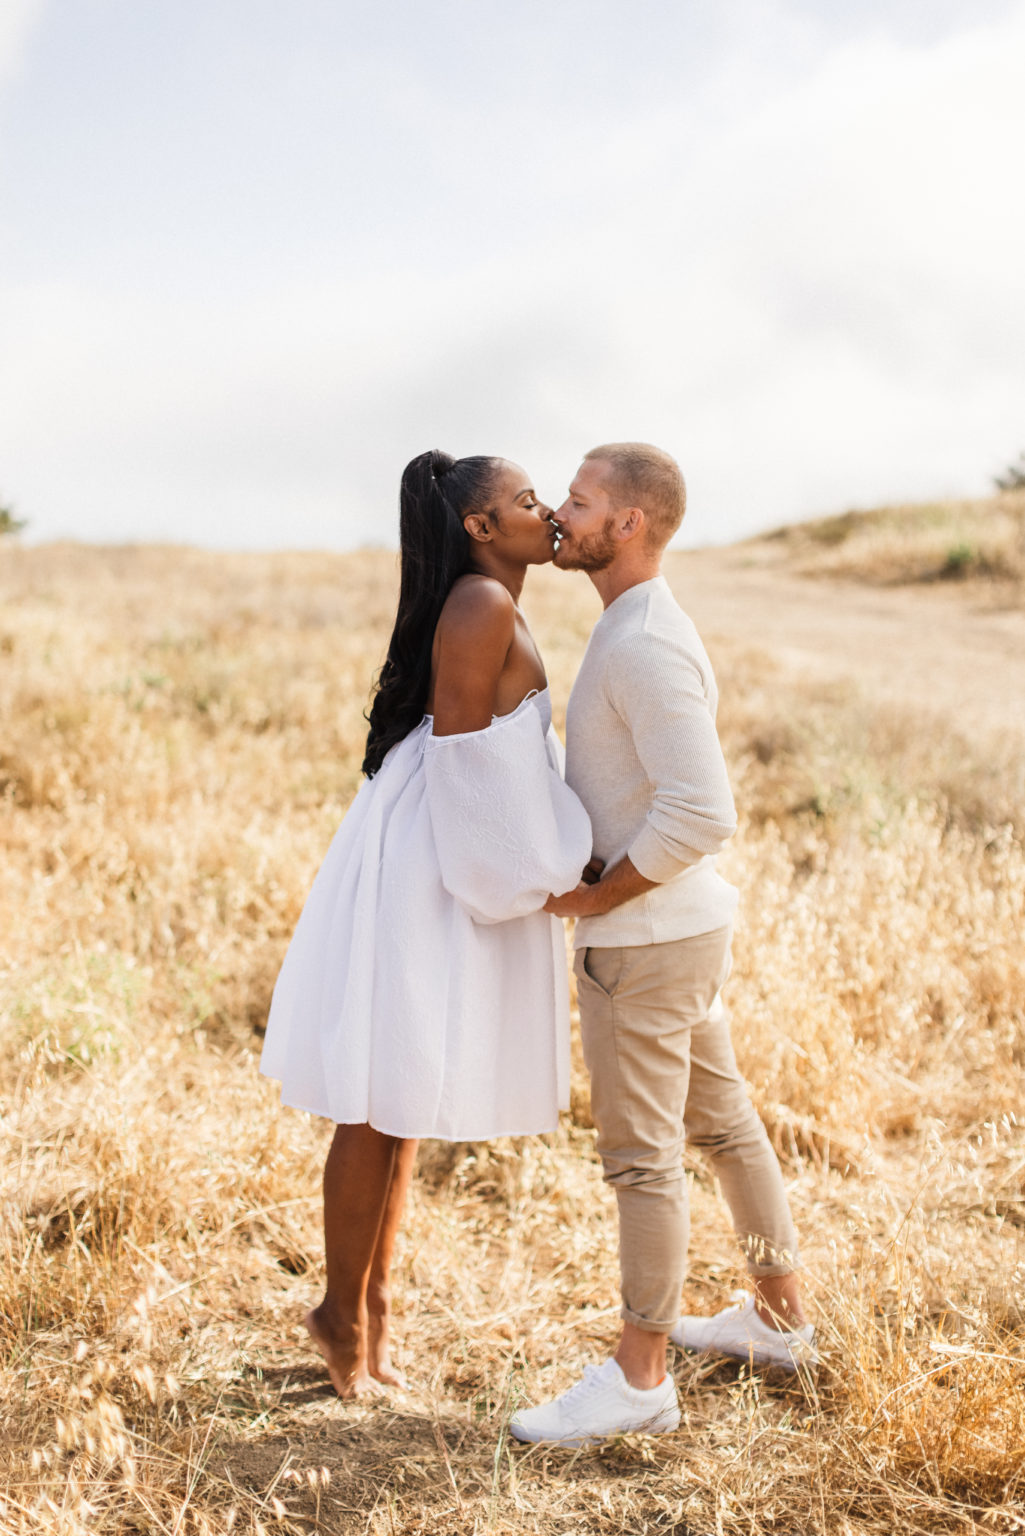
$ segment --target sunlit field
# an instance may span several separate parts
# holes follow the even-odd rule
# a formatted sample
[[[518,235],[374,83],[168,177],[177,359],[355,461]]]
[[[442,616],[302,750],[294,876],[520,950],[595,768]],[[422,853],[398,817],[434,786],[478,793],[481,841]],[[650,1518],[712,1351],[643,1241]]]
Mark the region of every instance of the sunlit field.
[[[982,595],[979,578],[989,583],[991,597],[1005,597],[1009,584],[1020,589],[1025,581],[1025,486],[984,499],[884,507],[865,512],[855,511],[781,528],[762,543],[783,543],[801,572],[856,576],[864,581],[892,585],[943,580],[975,580],[975,597]]]
[[[382,658],[396,592],[393,555],[219,555],[179,549],[0,546],[0,1156],[0,1532],[67,1533],[367,1532],[369,1536],[776,1533],[1025,1531],[1025,739],[959,730],[956,697],[874,705],[852,665],[841,677],[803,676],[755,634],[717,632],[710,644],[722,695],[720,721],[742,823],[721,867],[743,892],[729,1000],[740,1061],[782,1161],[800,1233],[823,1364],[799,1380],[676,1355],[684,1421],[679,1433],[575,1452],[510,1444],[505,1425],[514,1406],[559,1392],[615,1340],[618,1322],[615,1210],[600,1177],[578,1049],[572,1111],[553,1137],[475,1145],[424,1144],[395,1274],[398,1354],[412,1390],[351,1406],[335,1399],[300,1321],[321,1284],[320,1171],[331,1127],[281,1106],[256,1066],[272,983],[313,874],[358,784],[369,680]],[[558,724],[598,603],[586,579],[533,572],[524,602],[549,667]],[[721,1197],[695,1160],[689,1310],[716,1310],[744,1279]],[[1003,558],[955,556],[964,595],[1022,603],[1019,503],[1011,498]],[[943,536],[929,570],[872,560],[841,574],[875,580],[929,575],[969,538]],[[674,555],[668,573],[685,606],[690,565]],[[818,562],[824,621],[839,600]]]

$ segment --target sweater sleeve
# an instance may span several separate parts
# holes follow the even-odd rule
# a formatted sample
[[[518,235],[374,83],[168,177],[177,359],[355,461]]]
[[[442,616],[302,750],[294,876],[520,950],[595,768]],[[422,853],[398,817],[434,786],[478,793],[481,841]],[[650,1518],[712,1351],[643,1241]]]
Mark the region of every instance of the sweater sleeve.
[[[685,644],[675,637],[642,632],[625,639],[611,654],[608,673],[609,699],[631,732],[634,748],[651,785],[651,803],[644,822],[627,849],[629,858],[641,874],[653,881],[663,883],[707,855],[715,854],[736,830],[736,814],[725,763],[701,669]]]

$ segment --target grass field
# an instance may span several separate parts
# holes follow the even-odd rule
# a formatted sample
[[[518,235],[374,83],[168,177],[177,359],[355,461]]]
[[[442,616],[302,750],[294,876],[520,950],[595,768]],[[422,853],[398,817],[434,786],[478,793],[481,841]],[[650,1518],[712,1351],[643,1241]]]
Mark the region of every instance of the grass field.
[[[799,1228],[824,1363],[797,1382],[713,1362],[675,1359],[685,1418],[680,1433],[573,1453],[510,1445],[504,1427],[513,1405],[558,1391],[615,1339],[618,1313],[615,1211],[601,1184],[579,1054],[571,1113],[556,1136],[521,1142],[424,1147],[397,1264],[397,1350],[413,1390],[372,1404],[339,1404],[300,1325],[321,1276],[319,1176],[330,1127],[282,1108],[255,1066],[273,979],[312,876],[357,784],[368,682],[381,657],[395,599],[392,555],[216,555],[181,549],[0,546],[0,1074],[3,1240],[0,1250],[0,1532],[506,1534],[1011,1532],[1025,1530],[1025,738],[958,733],[955,711],[877,708],[856,674],[802,677],[741,630],[715,638],[721,726],[743,824],[721,865],[743,892],[729,1000],[740,1061],[782,1160]],[[544,570],[531,576],[525,603],[550,670],[558,721],[597,606],[587,581]],[[696,1161],[689,1308],[715,1309],[742,1278],[723,1203]],[[1021,600],[1016,501],[997,557],[960,562],[965,601]],[[859,579],[904,579],[859,524]],[[806,560],[808,532],[775,544],[772,560]],[[825,624],[840,600],[818,563]],[[685,599],[688,557],[678,556],[668,572]]]
[[[913,506],[901,505],[843,514],[784,527],[760,544],[782,543],[792,564],[807,574],[852,575],[863,581],[888,585],[941,581],[974,581],[978,594],[980,578],[998,600],[1009,584],[1020,589],[1025,581],[1025,487],[982,500],[949,501]]]

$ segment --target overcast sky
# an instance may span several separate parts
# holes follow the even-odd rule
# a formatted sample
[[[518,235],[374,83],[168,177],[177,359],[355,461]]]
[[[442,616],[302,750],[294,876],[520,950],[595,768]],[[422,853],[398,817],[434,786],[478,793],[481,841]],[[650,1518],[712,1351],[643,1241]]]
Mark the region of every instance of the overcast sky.
[[[224,547],[347,546],[394,541],[400,469],[423,448],[500,453],[525,465],[543,498],[559,501],[584,449],[610,438],[647,438],[677,454],[692,493],[684,543],[724,542],[785,521],[885,501],[980,493],[1025,445],[1025,217],[1021,172],[1025,127],[1025,0],[494,0],[0,0],[0,500],[29,521],[32,538],[184,541]]]

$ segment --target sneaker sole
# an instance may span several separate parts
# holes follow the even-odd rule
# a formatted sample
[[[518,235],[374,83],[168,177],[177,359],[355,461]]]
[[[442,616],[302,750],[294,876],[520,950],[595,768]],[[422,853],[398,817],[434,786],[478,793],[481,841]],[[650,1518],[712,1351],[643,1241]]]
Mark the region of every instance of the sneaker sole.
[[[674,1416],[668,1415],[653,1419],[632,1427],[612,1430],[604,1434],[581,1435],[562,1437],[555,1437],[510,1423],[509,1434],[520,1443],[557,1445],[569,1448],[579,1448],[601,1444],[625,1434],[652,1434],[671,1433],[678,1429],[681,1421],[679,1413]]]

